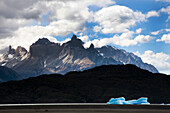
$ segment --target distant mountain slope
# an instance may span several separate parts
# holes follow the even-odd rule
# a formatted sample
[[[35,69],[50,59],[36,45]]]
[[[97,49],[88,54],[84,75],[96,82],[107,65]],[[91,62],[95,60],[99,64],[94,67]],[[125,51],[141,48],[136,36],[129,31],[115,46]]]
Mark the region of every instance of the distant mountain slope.
[[[142,62],[142,60],[138,57],[131,53],[126,52],[126,51],[109,46],[104,47],[100,48],[94,48],[94,47],[93,43],[89,48],[85,49],[83,46],[83,42],[74,35],[73,35],[72,39],[62,45],[60,45],[56,43],[50,42],[48,39],[44,38],[40,39],[36,42],[31,45],[30,48],[29,52],[24,48],[19,46],[16,50],[14,49],[10,46],[8,51],[0,58],[0,65],[5,66],[6,66],[13,69],[20,74],[25,78],[42,74],[46,74],[57,73],[64,74],[70,71],[75,71],[88,69],[97,66],[115,64],[113,65],[122,64],[134,64],[141,68],[148,70],[154,73],[158,73],[157,69],[153,66]]]
[[[19,74],[14,71],[13,70],[6,67],[0,66],[0,83],[3,82],[14,80],[21,80],[22,78]]]
[[[129,100],[132,99],[136,99],[140,97],[148,97],[150,103],[170,103],[170,77],[159,73],[155,74],[150,72],[146,70],[143,70],[133,65],[104,65],[106,66],[101,66],[80,72],[70,72],[63,76],[58,74],[48,75],[43,75],[36,77],[31,78],[20,81],[13,82],[13,81],[5,83],[0,84],[0,103],[48,103],[52,102],[56,103],[61,102],[74,102],[78,103],[80,102],[85,103],[83,102],[92,103],[106,103],[110,98],[115,97],[124,97]]]
[[[125,64],[133,64],[143,69],[148,70],[151,72],[156,73],[158,73],[157,69],[153,66],[150,64],[144,63],[141,59],[141,58],[137,56],[132,53],[127,52],[124,50],[109,46],[104,46],[100,48],[95,48],[102,54],[103,54],[104,57],[108,58],[112,58],[116,60],[116,61],[120,61],[124,63]]]

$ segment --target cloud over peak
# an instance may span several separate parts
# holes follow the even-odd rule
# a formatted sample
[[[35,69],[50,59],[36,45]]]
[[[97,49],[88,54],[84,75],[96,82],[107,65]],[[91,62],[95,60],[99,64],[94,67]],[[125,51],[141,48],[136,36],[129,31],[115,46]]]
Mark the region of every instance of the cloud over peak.
[[[129,8],[125,6],[115,5],[114,6],[110,6],[110,7],[103,8],[95,13],[94,18],[95,22],[98,22],[102,28],[101,30],[104,34],[111,33],[120,33],[128,31],[128,27],[129,29],[130,27],[135,25],[138,22],[146,21],[145,16],[145,15],[140,12],[136,12]]]
[[[114,36],[109,38],[95,39],[90,41],[89,38],[88,40],[86,36],[86,40],[84,45],[86,48],[90,46],[91,43],[93,43],[95,47],[100,47],[105,46],[111,44],[112,44],[124,47],[138,45],[136,44],[146,43],[154,39],[156,37],[153,37],[149,35],[137,35],[136,37],[134,36],[135,32],[131,31],[126,31],[128,32],[125,32],[120,35],[114,35]],[[83,40],[85,39],[81,38],[79,39],[83,39]]]
[[[170,60],[170,55],[166,54],[162,52],[154,53],[153,51],[149,50],[146,51],[142,54],[137,51],[135,54],[142,58],[143,62],[148,63],[153,65],[161,72],[163,72],[170,73],[169,68],[170,70],[170,63],[167,61]]]

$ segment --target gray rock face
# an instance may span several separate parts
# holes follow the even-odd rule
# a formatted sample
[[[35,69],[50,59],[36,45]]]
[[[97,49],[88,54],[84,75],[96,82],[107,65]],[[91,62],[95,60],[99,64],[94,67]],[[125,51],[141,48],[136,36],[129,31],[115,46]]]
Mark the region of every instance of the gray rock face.
[[[9,45],[9,50],[5,53],[3,55],[0,59],[0,64],[1,66],[5,66],[11,68],[12,68],[16,65],[22,61],[26,58],[27,58],[28,54],[29,55],[26,49],[20,46],[18,46],[16,50],[14,49],[10,46]]]
[[[116,61],[120,61],[124,63],[125,64],[133,64],[141,68],[149,71],[155,73],[159,73],[158,71],[153,65],[149,64],[143,62],[140,57],[137,56],[132,53],[127,52],[124,50],[109,46],[104,46],[100,48],[96,48],[99,52],[100,50],[101,55],[102,53],[104,57],[109,58],[111,57],[112,58],[116,60]]]
[[[62,45],[60,45],[56,43],[51,42],[47,39],[46,38],[40,39],[36,42],[31,45],[28,53],[24,48],[19,46],[16,50],[14,49],[10,46],[8,51],[0,58],[0,65],[5,66],[6,66],[13,69],[25,78],[35,76],[37,76],[41,74],[46,74],[57,73],[64,74],[70,71],[78,71],[88,69],[97,66],[114,64],[112,65],[123,64],[134,64],[143,69],[149,70],[150,71],[156,73],[158,72],[156,68],[153,66],[149,64],[143,63],[141,59],[135,55],[119,49],[109,46],[105,46],[101,48],[94,48],[94,47],[93,43],[89,48],[85,49],[83,46],[83,42],[74,35],[73,35],[72,39]]]

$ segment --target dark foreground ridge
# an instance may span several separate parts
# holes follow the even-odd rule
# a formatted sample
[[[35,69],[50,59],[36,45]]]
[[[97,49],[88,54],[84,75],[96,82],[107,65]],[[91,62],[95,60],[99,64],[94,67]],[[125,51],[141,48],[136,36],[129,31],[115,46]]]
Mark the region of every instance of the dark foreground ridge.
[[[133,65],[104,65],[80,72],[70,72],[63,76],[59,74],[43,75],[36,77],[34,77],[20,81],[13,81],[0,84],[0,103],[106,103],[111,98],[124,97],[128,100],[132,99],[136,99],[142,97],[148,97],[150,103],[170,103],[170,77],[166,75],[162,74],[155,74],[150,72],[146,70],[141,69]]]

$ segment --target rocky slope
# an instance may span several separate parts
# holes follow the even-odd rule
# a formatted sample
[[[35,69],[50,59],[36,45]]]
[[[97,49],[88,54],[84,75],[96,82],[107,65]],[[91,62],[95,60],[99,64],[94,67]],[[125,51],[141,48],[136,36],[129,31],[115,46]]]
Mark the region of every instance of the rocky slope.
[[[83,42],[74,35],[73,35],[72,39],[62,45],[60,45],[56,43],[50,42],[48,39],[44,38],[40,39],[36,42],[31,45],[28,53],[26,49],[23,49],[25,48],[19,46],[16,50],[14,49],[10,46],[8,51],[0,58],[0,65],[5,66],[11,68],[20,74],[25,78],[42,74],[46,74],[57,73],[64,74],[70,71],[84,70],[87,69],[97,66],[115,64],[113,65],[122,64],[134,64],[141,68],[148,70],[154,73],[158,73],[157,69],[153,66],[142,62],[142,60],[138,57],[131,53],[126,52],[126,51],[109,46],[107,46],[100,48],[94,48],[94,47],[93,43],[89,48],[85,49],[83,46]]]
[[[124,50],[109,46],[105,46],[100,48],[96,48],[104,57],[108,58],[112,58],[116,60],[116,61],[120,61],[124,63],[125,64],[133,64],[143,69],[148,70],[151,72],[156,73],[158,73],[157,69],[153,66],[150,64],[144,63],[141,59],[141,58],[137,56],[132,53],[127,52]]]
[[[133,65],[108,65],[96,67],[95,68],[79,72],[70,72],[63,76],[58,74],[48,75],[43,75],[36,77],[34,77],[20,81],[12,81],[0,84],[0,103],[52,103],[50,102],[57,103],[68,103],[72,102],[79,103],[104,103],[108,102],[110,98],[124,97],[128,100],[135,99],[142,97],[148,97],[148,101],[151,103],[170,103],[170,78],[169,76],[157,73],[155,74],[150,72],[146,70],[143,70]]]
[[[21,80],[22,78],[20,75],[11,69],[3,66],[0,66],[0,83],[3,82],[14,80]]]

